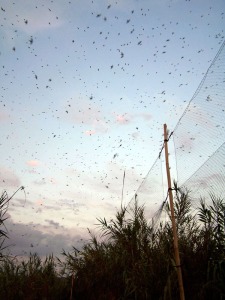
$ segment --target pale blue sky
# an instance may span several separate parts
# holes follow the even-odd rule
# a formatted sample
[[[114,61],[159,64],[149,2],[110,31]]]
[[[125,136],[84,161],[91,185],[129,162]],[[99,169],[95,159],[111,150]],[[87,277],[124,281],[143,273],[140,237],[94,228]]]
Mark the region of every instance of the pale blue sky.
[[[1,188],[11,193],[21,185],[26,186],[27,200],[25,206],[23,192],[19,192],[10,204],[8,224],[14,245],[12,252],[21,256],[24,252],[37,251],[42,254],[53,251],[58,254],[62,247],[68,248],[86,234],[86,227],[92,228],[98,217],[111,217],[120,205],[123,173],[126,169],[125,202],[129,201],[157,157],[162,142],[163,126],[164,122],[172,130],[195,91],[224,39],[225,22],[224,17],[225,5],[224,1],[201,0],[191,1],[112,0],[48,1],[9,1],[0,0],[0,46],[1,80],[0,115],[1,135]]]

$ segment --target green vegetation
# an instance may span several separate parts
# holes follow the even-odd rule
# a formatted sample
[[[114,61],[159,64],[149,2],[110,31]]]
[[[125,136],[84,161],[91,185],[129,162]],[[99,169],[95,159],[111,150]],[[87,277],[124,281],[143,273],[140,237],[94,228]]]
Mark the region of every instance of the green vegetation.
[[[179,300],[179,295],[176,270],[173,251],[173,241],[169,205],[165,208],[169,218],[156,228],[146,220],[143,206],[139,206],[137,197],[132,207],[121,207],[113,219],[108,222],[105,218],[98,218],[100,233],[97,237],[90,232],[90,239],[81,250],[75,248],[70,252],[63,251],[65,260],[61,261],[50,256],[43,261],[35,254],[31,255],[28,261],[19,262],[12,258],[1,255],[0,268],[0,299],[82,299],[92,300],[135,299],[139,300],[146,299]],[[211,195],[211,205],[206,204],[201,198],[199,202],[199,207],[194,215],[191,209],[191,201],[188,193],[184,193],[175,187],[175,213],[179,238],[179,246],[186,299],[200,299],[221,300],[225,299],[225,241],[224,221],[225,205],[223,200]],[[1,241],[6,235],[4,228],[4,211],[1,205],[0,236]],[[2,197],[1,203],[5,202]]]

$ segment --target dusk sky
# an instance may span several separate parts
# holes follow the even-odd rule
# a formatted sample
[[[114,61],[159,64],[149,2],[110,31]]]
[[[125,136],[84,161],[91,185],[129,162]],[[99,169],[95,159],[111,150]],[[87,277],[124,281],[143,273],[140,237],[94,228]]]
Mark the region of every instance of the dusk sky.
[[[35,251],[42,255],[53,253],[59,255],[62,249],[70,250],[73,245],[79,247],[87,237],[87,228],[96,230],[97,217],[112,218],[121,204],[121,193],[125,171],[124,192],[124,203],[128,203],[143,180],[157,157],[163,141],[163,124],[167,123],[168,129],[173,130],[224,40],[225,16],[225,0],[201,0],[190,1],[178,0],[80,0],[62,1],[20,0],[14,1],[0,0],[0,43],[1,80],[0,115],[1,137],[0,150],[1,155],[0,182],[2,191],[6,190],[10,197],[20,186],[24,186],[25,190],[19,190],[9,203],[7,226],[9,233],[10,252],[16,255],[23,256]],[[162,202],[146,203],[155,212]]]

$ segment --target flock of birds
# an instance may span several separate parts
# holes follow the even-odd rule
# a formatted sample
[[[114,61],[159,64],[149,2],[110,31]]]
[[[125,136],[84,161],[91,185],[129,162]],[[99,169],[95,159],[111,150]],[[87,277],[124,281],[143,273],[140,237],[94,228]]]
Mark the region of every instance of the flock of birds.
[[[223,40],[224,11],[217,11],[217,5],[210,1],[211,5],[196,9],[192,1],[183,1],[182,6],[187,11],[179,11],[179,5],[172,1],[165,2],[164,7],[150,1],[141,3],[132,1],[132,6],[125,1],[105,1],[105,7],[97,1],[87,1],[80,4],[70,1],[61,5],[60,1],[39,2],[32,0],[28,7],[22,7],[21,3],[1,4],[0,17],[0,31],[3,44],[0,50],[1,66],[1,79],[0,120],[3,124],[1,146],[4,151],[3,159],[5,167],[13,171],[9,178],[4,178],[4,174],[0,174],[0,178],[3,188],[10,188],[9,184],[14,176],[18,176],[21,183],[27,187],[27,207],[40,215],[46,213],[46,217],[40,217],[42,224],[37,219],[33,220],[33,211],[27,221],[26,228],[31,225],[44,231],[51,225],[62,233],[68,225],[63,216],[56,220],[49,220],[52,209],[57,211],[66,207],[75,211],[77,222],[85,228],[84,213],[88,206],[103,200],[99,205],[120,199],[123,176],[126,168],[126,196],[130,197],[139,186],[161,147],[163,123],[168,122],[173,129]],[[40,162],[40,169],[27,167],[21,164],[23,159]],[[10,215],[22,208],[19,200],[12,205]],[[76,192],[69,194],[73,190],[79,190],[78,196],[82,200],[74,199]],[[45,199],[39,205],[35,204],[37,198]],[[30,247],[38,247],[38,243],[30,242]],[[34,236],[29,231],[31,242]],[[26,233],[22,232],[22,237],[27,238]],[[14,224],[20,223],[15,217]],[[15,226],[9,224],[14,232]],[[52,184],[55,179],[58,186]],[[65,244],[70,237],[65,237]],[[114,206],[110,203],[109,210]],[[40,239],[41,234],[36,232]],[[61,201],[67,197],[67,201]]]

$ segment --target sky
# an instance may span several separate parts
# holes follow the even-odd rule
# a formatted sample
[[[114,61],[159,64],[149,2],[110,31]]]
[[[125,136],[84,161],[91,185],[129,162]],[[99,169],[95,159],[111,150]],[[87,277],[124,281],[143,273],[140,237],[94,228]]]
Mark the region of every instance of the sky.
[[[10,239],[6,242],[11,245],[8,251],[14,255],[25,256],[32,252],[42,255],[54,254],[59,256],[63,249],[71,250],[73,245],[79,248],[88,237],[87,228],[96,231],[97,217],[112,218],[121,204],[121,193],[124,188],[123,199],[124,203],[128,203],[152,166],[160,151],[163,138],[163,126],[165,122],[170,130],[174,128],[224,40],[225,17],[225,2],[221,0],[197,0],[193,1],[175,0],[92,0],[50,1],[20,0],[16,1],[0,0],[0,83],[1,87],[0,102],[0,125],[1,131],[0,152],[1,156],[0,169],[1,192],[6,190],[10,197],[19,187],[24,186],[24,190],[20,189],[9,203],[6,224]],[[162,202],[146,204],[154,211]]]

